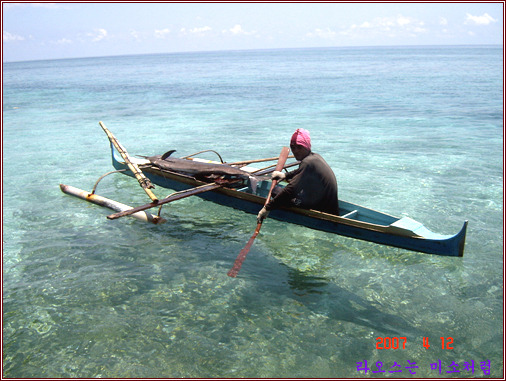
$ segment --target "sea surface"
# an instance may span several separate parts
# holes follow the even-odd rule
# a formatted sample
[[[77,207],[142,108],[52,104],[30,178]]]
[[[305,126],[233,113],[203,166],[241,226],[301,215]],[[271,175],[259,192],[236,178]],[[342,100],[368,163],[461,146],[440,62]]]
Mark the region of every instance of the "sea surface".
[[[3,63],[3,376],[7,378],[429,378],[503,378],[503,172],[503,46],[444,46],[424,47],[335,48],[166,54]],[[409,216],[437,233],[456,234],[466,220],[470,221],[463,258],[423,254],[347,238],[267,219],[236,279],[226,274],[256,227],[256,216],[191,197],[165,206],[161,213],[168,222],[155,226],[130,218],[107,220],[109,210],[60,192],[60,182],[90,191],[100,176],[112,170],[109,142],[98,121],[109,128],[132,156],[161,154],[175,148],[177,157],[212,148],[228,162],[277,156],[297,127],[311,132],[313,151],[322,155],[337,175],[340,198],[397,216]],[[134,179],[118,173],[101,179],[96,193],[129,205],[141,205],[150,201]],[[162,198],[173,191],[157,187],[153,191]],[[199,156],[215,160],[213,152]]]

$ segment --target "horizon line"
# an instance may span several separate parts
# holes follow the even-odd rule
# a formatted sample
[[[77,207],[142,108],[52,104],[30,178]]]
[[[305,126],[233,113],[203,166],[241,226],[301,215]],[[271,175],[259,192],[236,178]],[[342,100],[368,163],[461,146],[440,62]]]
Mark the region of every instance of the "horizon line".
[[[371,48],[417,48],[440,47],[483,47],[490,46],[503,47],[503,44],[422,44],[410,45],[400,44],[398,45],[360,45],[338,46],[304,47],[269,48],[239,49],[208,50],[182,51],[169,52],[120,54],[103,56],[102,55],[94,56],[68,57],[55,58],[37,59],[2,61],[2,65],[8,63],[19,63],[30,62],[49,61],[68,60],[95,59],[121,57],[160,55],[190,54],[238,52],[271,51],[294,50],[330,49],[348,49]]]

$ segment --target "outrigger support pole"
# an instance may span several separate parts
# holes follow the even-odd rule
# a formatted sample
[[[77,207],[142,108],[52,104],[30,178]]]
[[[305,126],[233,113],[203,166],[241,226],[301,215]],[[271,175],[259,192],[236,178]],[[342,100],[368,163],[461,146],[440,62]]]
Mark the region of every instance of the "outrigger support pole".
[[[192,188],[174,193],[156,203],[154,202],[132,208],[113,214],[107,216],[108,219],[115,219],[133,214],[134,213],[155,207],[184,198],[194,195],[212,190],[224,186],[221,184],[214,183],[210,183],[198,187]]]
[[[136,178],[141,186],[153,202],[153,203],[157,203],[158,199],[150,189],[154,187],[149,179],[145,176],[137,165],[131,161],[130,157],[125,149],[119,142],[111,132],[106,128],[104,124],[100,120],[99,124],[107,135],[110,141],[115,147],[125,161],[125,162]]]

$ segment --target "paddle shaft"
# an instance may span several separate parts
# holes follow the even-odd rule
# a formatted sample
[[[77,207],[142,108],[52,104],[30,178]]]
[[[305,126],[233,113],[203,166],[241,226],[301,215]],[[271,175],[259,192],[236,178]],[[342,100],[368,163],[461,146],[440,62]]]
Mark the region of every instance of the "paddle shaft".
[[[253,244],[255,239],[259,233],[263,222],[258,223],[254,233],[251,237],[246,245],[240,252],[234,263],[233,267],[228,271],[227,275],[231,277],[236,277],[250,249]],[[275,170],[279,171],[283,169],[289,153],[289,147],[283,147]],[[268,204],[271,198],[273,189],[277,185],[277,181],[273,180],[269,193],[264,204],[264,208]]]
[[[154,203],[158,202],[158,199],[150,189],[150,188],[154,188],[149,179],[145,176],[137,165],[131,161],[129,156],[126,150],[119,142],[111,132],[110,132],[100,120],[99,124],[107,135],[112,144],[113,144],[124,160],[128,167],[132,172],[138,181],[141,186],[150,198]]]

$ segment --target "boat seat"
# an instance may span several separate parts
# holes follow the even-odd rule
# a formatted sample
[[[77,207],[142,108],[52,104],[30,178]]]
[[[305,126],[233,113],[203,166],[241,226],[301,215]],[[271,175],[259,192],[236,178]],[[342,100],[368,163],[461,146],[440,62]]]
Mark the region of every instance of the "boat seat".
[[[414,232],[419,229],[423,227],[423,224],[412,219],[408,217],[403,217],[398,220],[390,225],[390,226],[408,230]]]
[[[356,217],[357,213],[358,215],[358,210],[354,210],[346,214],[341,216],[343,218],[352,218]]]

